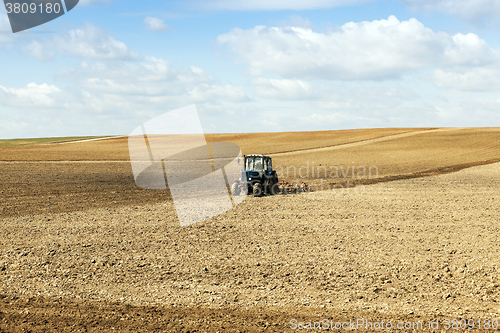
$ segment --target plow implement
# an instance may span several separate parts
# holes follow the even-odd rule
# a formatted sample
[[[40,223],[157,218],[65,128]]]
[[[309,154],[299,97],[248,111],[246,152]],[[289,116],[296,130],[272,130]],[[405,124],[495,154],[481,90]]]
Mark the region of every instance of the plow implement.
[[[297,194],[303,192],[309,191],[309,186],[307,183],[301,182],[300,183],[296,182],[292,183],[283,181],[283,182],[278,183],[278,193],[276,194]]]

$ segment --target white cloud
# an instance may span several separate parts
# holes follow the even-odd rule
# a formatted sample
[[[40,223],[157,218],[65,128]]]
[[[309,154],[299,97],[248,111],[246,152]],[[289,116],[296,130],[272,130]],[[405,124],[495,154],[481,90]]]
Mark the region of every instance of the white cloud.
[[[435,69],[434,74],[435,83],[438,87],[447,88],[452,88],[467,91],[479,91],[500,90],[500,70],[497,68],[469,68],[467,69],[459,69],[449,70]]]
[[[86,23],[83,28],[71,30],[65,34],[56,36],[53,41],[54,48],[64,55],[71,55],[91,59],[133,59],[139,57],[136,53],[129,50],[125,43],[116,40],[109,35],[106,31],[91,24]]]
[[[164,20],[158,18],[152,17],[146,17],[144,20],[144,24],[146,29],[157,33],[164,32],[170,29],[164,22]]]
[[[224,114],[228,114],[244,107],[249,99],[243,88],[227,84],[220,85],[205,71],[197,67],[181,68],[173,68],[166,60],[152,57],[147,57],[142,60],[131,62],[82,62],[78,68],[66,68],[59,71],[54,78],[59,84],[55,85],[31,83],[26,87],[20,89],[0,86],[0,116],[6,108],[14,108],[20,115],[15,122],[26,124],[24,128],[15,133],[8,129],[1,134],[6,137],[19,136],[117,134],[125,134],[139,124],[167,111],[192,104],[197,104],[201,113],[213,125],[218,126],[225,121]],[[216,110],[223,114],[211,114]],[[240,118],[233,114],[234,119]]]
[[[298,0],[276,0],[272,1],[266,0],[211,0],[207,1],[193,1],[190,6],[197,9],[220,10],[249,11],[254,10],[305,10],[330,8],[353,5],[372,1],[374,0],[312,0],[308,1]]]
[[[465,35],[460,33],[453,35],[451,43],[453,46],[446,48],[444,56],[446,61],[443,65],[460,65],[481,66],[494,63],[498,63],[500,54],[498,50],[494,50],[483,40],[479,38],[476,34],[470,33]]]
[[[136,59],[140,56],[133,51],[129,50],[125,43],[118,41],[113,38],[104,30],[90,23],[86,23],[83,27],[65,32],[57,35],[50,39],[40,39],[27,45],[25,49],[29,54],[41,60],[47,60],[54,57],[54,51],[63,56],[74,56],[88,59],[111,60],[127,60]]]
[[[189,95],[193,100],[198,102],[211,101],[223,100],[236,103],[244,102],[249,100],[245,92],[241,87],[237,87],[230,85],[219,86],[215,85],[197,85],[188,91]]]
[[[500,14],[500,2],[497,0],[398,0],[416,9],[431,11],[437,11],[450,13],[461,17],[471,21],[480,22],[487,18],[497,18]]]
[[[269,130],[281,131],[300,130],[321,130],[346,128],[403,126],[417,126],[424,122],[430,125],[435,118],[433,114],[423,115],[422,111],[415,112],[422,103],[421,96],[411,88],[411,80],[399,82],[351,82],[347,84],[333,81],[313,81],[264,79],[260,78],[252,81],[256,86],[256,92],[260,99],[250,105],[254,107],[257,105],[266,111],[260,112],[261,117],[268,122],[260,127]]]
[[[172,68],[166,60],[149,57],[145,60],[135,63],[126,62],[112,63],[97,63],[90,65],[82,62],[80,69],[67,68],[60,71],[55,78],[60,81],[70,84],[67,89],[61,89],[52,85],[30,83],[26,88],[20,89],[8,88],[0,86],[0,105],[15,106],[22,109],[35,108],[39,109],[56,107],[83,113],[94,113],[108,115],[127,113],[134,114],[139,110],[148,110],[148,112],[155,112],[196,103],[205,104],[215,104],[223,102],[238,103],[247,101],[248,98],[242,88],[230,85],[217,85],[207,73],[196,67],[181,69]]]
[[[40,61],[50,61],[55,59],[55,54],[44,49],[41,43],[35,40],[33,40],[28,44],[23,47],[23,48],[27,54],[36,58]]]
[[[312,29],[314,26],[307,18],[303,18],[302,16],[294,14],[291,14],[286,20],[278,21],[277,27],[278,26],[283,27],[287,27],[291,26],[296,27],[301,27],[308,28]]]
[[[0,104],[13,107],[22,108],[55,108],[59,103],[59,98],[61,91],[60,89],[53,85],[43,84],[39,85],[35,83],[30,83],[24,88],[7,88],[0,85]]]
[[[301,100],[313,98],[318,96],[317,91],[315,91],[311,83],[301,80],[279,79],[271,79],[259,78],[252,81],[256,88],[256,94],[261,97],[280,100]]]
[[[370,22],[349,22],[339,28],[323,33],[317,32],[305,27],[272,27],[258,26],[250,30],[235,29],[216,38],[219,44],[226,45],[241,59],[250,64],[250,75],[261,75],[266,72],[276,73],[289,79],[375,80],[401,77],[405,73],[425,68],[455,66],[481,66],[498,62],[500,58],[498,51],[493,49],[475,34],[458,34],[451,36],[443,32],[434,32],[415,19],[400,22],[396,17],[391,16],[386,20],[378,20]]]
[[[312,103],[321,110],[346,111],[350,112],[355,111],[360,114],[368,115],[377,115],[377,112],[381,112],[386,116],[390,114],[394,110],[408,102],[413,102],[419,99],[418,94],[409,87],[394,86],[393,84],[383,85],[375,83],[374,84],[365,86],[344,86],[336,84],[323,85],[320,89],[322,98]]]
[[[200,68],[192,67],[185,69],[172,68],[166,60],[147,56],[146,60],[136,63],[124,63],[108,64],[98,63],[91,66],[85,65],[80,71],[70,70],[62,71],[56,77],[61,80],[73,82],[75,86],[80,87],[105,104],[108,99],[120,98],[130,105],[126,108],[144,107],[145,103],[151,109],[160,109],[174,102],[180,105],[185,104],[213,102],[220,100],[235,102],[241,102],[249,100],[242,88],[229,85],[220,86],[216,84],[213,78]]]
[[[472,98],[462,102],[461,106],[463,110],[470,114],[475,113],[476,117],[475,122],[480,121],[486,122],[490,121],[487,126],[498,126],[500,123],[500,98],[489,98],[491,99],[483,98]],[[493,123],[492,120],[497,120]]]

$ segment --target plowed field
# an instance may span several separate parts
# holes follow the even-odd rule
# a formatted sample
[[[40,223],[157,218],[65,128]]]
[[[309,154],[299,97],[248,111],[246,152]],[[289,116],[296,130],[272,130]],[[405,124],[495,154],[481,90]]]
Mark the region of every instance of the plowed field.
[[[268,153],[283,178],[305,180],[313,184],[323,184],[323,191],[284,196],[249,197],[230,212],[181,229],[168,191],[142,189],[135,187],[125,138],[63,144],[2,147],[0,151],[0,236],[0,331],[11,332],[104,332],[229,332],[292,331],[293,325],[321,322],[321,326],[363,321],[359,331],[384,323],[410,325],[417,331],[429,330],[429,321],[438,322],[440,332],[446,328],[446,319],[475,319],[466,325],[491,324],[500,315],[499,225],[500,203],[500,143],[500,128],[465,129],[386,129],[321,132],[207,135],[207,141],[237,142],[245,153]],[[378,168],[370,174],[360,172],[361,168]]]

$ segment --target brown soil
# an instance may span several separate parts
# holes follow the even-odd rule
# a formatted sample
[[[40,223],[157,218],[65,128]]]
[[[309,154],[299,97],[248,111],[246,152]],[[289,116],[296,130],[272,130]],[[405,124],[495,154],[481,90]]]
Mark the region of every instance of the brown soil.
[[[51,163],[39,162],[24,162],[16,162],[0,163],[1,170],[0,177],[0,217],[30,215],[46,213],[56,213],[102,207],[113,207],[163,202],[170,200],[170,193],[166,191],[145,190],[138,187],[135,184],[130,162],[69,162]]]
[[[300,146],[305,151],[279,156],[288,165],[301,165],[300,156],[328,161],[338,158],[336,165],[349,165],[353,157],[365,165],[380,163],[385,171],[375,179],[351,179],[360,182],[390,181],[359,188],[259,198],[250,197],[234,209],[204,222],[180,228],[168,191],[146,191],[135,187],[123,139],[49,146],[19,147],[0,150],[1,164],[0,313],[0,332],[95,332],[137,332],[142,331],[165,332],[289,332],[291,319],[305,322],[326,319],[336,321],[364,319],[373,322],[424,322],[438,319],[443,330],[446,318],[471,318],[484,320],[497,318],[500,311],[499,229],[500,197],[500,163],[480,166],[500,158],[498,129],[458,129],[421,132],[391,140],[373,136],[354,145],[329,150],[311,151],[322,146]],[[391,161],[399,163],[391,168]]]
[[[428,129],[410,128],[394,129],[374,129],[352,130],[305,132],[265,133],[239,134],[207,134],[205,139],[209,142],[233,142],[240,146],[244,154],[270,154],[305,149],[311,149],[344,144],[389,136],[402,133],[432,130]],[[80,142],[61,144],[15,146],[9,147],[0,147],[0,161],[128,161],[129,157],[127,136],[99,141]]]
[[[373,323],[391,320],[396,326],[403,318],[392,315],[383,315],[375,312],[366,312],[344,311],[334,317],[327,311],[320,309],[311,310],[305,309],[298,313],[292,309],[285,310],[255,309],[247,310],[236,307],[219,309],[201,308],[195,309],[183,306],[134,306],[120,302],[88,302],[80,300],[38,297],[24,297],[0,295],[0,332],[131,332],[280,332],[287,331],[286,323],[292,318],[296,318],[298,322],[317,322],[327,318],[334,323],[345,323],[357,318],[365,318]],[[421,322],[428,326],[428,322],[436,318],[415,315],[404,317],[408,322],[415,323]],[[365,326],[360,326],[357,331],[366,331]]]
[[[453,172],[472,166],[494,163],[500,160],[500,128],[443,129],[375,129],[344,131],[248,134],[227,134],[207,135],[207,142],[223,141],[237,143],[245,154],[260,152],[272,155],[274,167],[278,171],[280,180],[305,181],[312,185],[312,190],[337,186],[367,185],[382,182]],[[170,199],[170,193],[166,191],[143,190],[135,185],[129,160],[127,137],[106,140],[64,144],[9,147],[0,148],[0,217],[19,216],[30,214],[57,213],[103,207],[114,207],[160,203]],[[358,172],[365,168],[364,175]]]

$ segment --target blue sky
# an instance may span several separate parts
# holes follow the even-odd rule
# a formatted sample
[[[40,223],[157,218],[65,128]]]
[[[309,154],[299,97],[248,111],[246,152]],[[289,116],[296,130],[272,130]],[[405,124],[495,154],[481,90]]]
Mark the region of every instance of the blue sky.
[[[493,0],[390,0],[228,1],[222,0],[152,1],[82,0],[74,10],[51,22],[28,31],[12,34],[5,9],[0,7],[0,138],[128,134],[141,123],[171,110],[196,103],[205,132],[246,132],[328,130],[354,128],[444,126],[500,126],[500,56],[499,25],[494,20],[500,13],[500,2]]]

